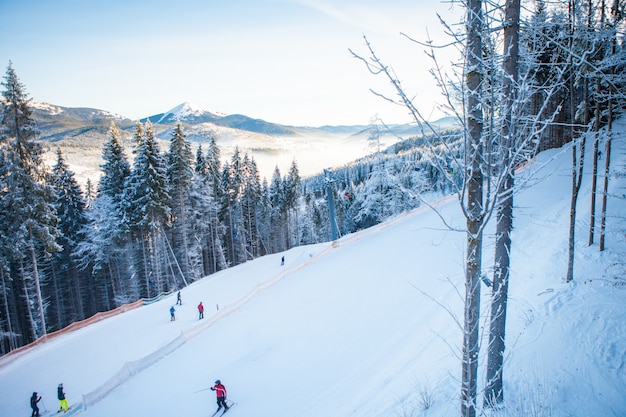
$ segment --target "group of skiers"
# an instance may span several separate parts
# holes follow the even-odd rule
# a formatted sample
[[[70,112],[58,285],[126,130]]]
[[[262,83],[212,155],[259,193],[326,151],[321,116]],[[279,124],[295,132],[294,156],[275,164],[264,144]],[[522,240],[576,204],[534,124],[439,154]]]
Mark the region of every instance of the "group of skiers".
[[[65,396],[63,385],[62,383],[58,385],[57,394],[59,402],[59,412],[64,411],[68,411],[69,407],[68,402]],[[42,399],[37,392],[33,392],[33,393],[30,399],[30,403],[32,411],[31,417],[40,417],[40,412],[38,404]]]
[[[199,320],[204,318],[204,307],[201,301],[197,307],[199,315]],[[170,312],[171,321],[175,321],[176,319],[175,315],[176,311],[175,307],[171,305]],[[180,291],[179,291],[177,295],[177,301],[176,305],[182,305],[182,301]]]
[[[225,413],[229,408],[226,402],[227,396],[227,392],[225,387],[220,380],[216,380],[214,386],[210,387],[211,390],[216,392],[218,408],[214,414],[215,415],[223,408]],[[69,405],[64,392],[63,385],[62,383],[58,385],[57,394],[59,402],[59,412],[69,410]],[[31,417],[40,417],[39,403],[43,398],[34,391],[30,399],[30,405],[32,409],[32,413]],[[204,318],[204,307],[201,301],[197,307],[199,316],[199,320]],[[174,306],[171,306],[170,311],[171,321],[175,321],[175,310]],[[176,305],[182,305],[180,290],[177,295],[177,301]]]
[[[225,413],[231,407],[227,405],[227,392],[226,388],[219,379],[215,381],[215,385],[209,388],[216,393],[218,408],[214,414],[214,416],[223,408]],[[69,410],[69,406],[64,391],[63,385],[62,383],[58,385],[57,394],[59,402],[59,412]],[[40,417],[39,403],[43,398],[34,391],[30,399],[30,403],[32,410],[31,417]]]

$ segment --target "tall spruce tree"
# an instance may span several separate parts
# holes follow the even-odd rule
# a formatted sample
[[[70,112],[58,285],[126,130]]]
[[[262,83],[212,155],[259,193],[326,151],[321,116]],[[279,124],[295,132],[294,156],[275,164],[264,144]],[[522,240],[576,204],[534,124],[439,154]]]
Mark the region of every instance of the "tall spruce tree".
[[[53,257],[54,282],[51,297],[52,305],[57,315],[57,329],[75,321],[83,319],[95,313],[96,309],[92,283],[84,279],[79,273],[74,254],[79,243],[85,239],[84,232],[85,226],[88,222],[85,211],[85,199],[74,173],[66,162],[60,149],[57,152],[57,161],[52,170],[52,184],[56,193],[56,199],[55,206],[58,219],[58,228],[61,232],[58,242],[64,248]]]
[[[298,202],[301,192],[301,178],[296,160],[294,159],[291,164],[289,171],[284,181],[284,185],[285,207],[287,219],[286,225],[287,243],[288,248],[299,245],[300,243],[299,233],[298,212],[297,208]]]
[[[245,232],[245,245],[248,256],[252,258],[256,258],[262,254],[261,249],[258,219],[260,215],[261,187],[260,175],[255,160],[245,153],[242,163],[244,173],[243,176],[243,185],[241,201],[243,221],[243,225]]]
[[[29,98],[10,62],[4,78],[3,86],[4,107],[1,120],[2,128],[0,139],[1,152],[0,181],[0,210],[4,217],[0,223],[0,233],[3,237],[1,258],[6,275],[13,281],[9,290],[10,306],[15,313],[10,316],[16,320],[13,332],[22,335],[19,344],[25,344],[47,333],[46,315],[42,289],[44,277],[41,271],[41,264],[62,248],[55,242],[58,235],[57,220],[53,204],[55,198],[54,191],[48,182],[48,173],[42,158],[43,152],[41,145],[35,141],[38,134],[29,106]]]
[[[102,158],[104,162],[100,166],[102,174],[99,181],[99,189],[101,193],[112,198],[116,205],[120,205],[122,199],[124,194],[125,180],[130,176],[131,170],[130,164],[125,154],[120,131],[118,127],[112,122],[109,129],[109,135],[108,140],[104,143],[102,151]]]
[[[224,241],[226,248],[226,256],[229,261],[230,265],[235,265],[245,262],[247,258],[245,251],[245,232],[243,224],[241,201],[241,194],[243,187],[243,168],[241,154],[238,146],[234,152],[228,163],[224,165],[222,172],[221,183],[221,188],[224,192],[221,201],[221,215],[227,231]]]
[[[78,246],[76,253],[80,260],[81,269],[90,275],[95,281],[94,285],[98,288],[98,304],[107,310],[113,308],[118,304],[133,301],[127,291],[128,261],[127,252],[125,246],[128,239],[128,227],[124,220],[125,216],[124,207],[125,183],[131,172],[130,165],[125,154],[120,131],[115,124],[111,123],[107,141],[103,144],[102,153],[103,162],[100,166],[102,175],[99,180],[98,191],[87,213],[89,220],[84,233],[86,237]]]
[[[181,123],[179,122],[172,135],[169,151],[167,155],[168,163],[167,167],[168,191],[173,219],[172,226],[172,243],[177,269],[182,270],[184,282],[186,277],[197,279],[193,274],[190,263],[189,246],[189,219],[190,203],[189,198],[194,170],[193,165],[193,155],[190,144],[186,139]]]
[[[270,205],[270,220],[269,243],[271,253],[283,251],[287,249],[286,245],[285,224],[286,217],[284,209],[285,205],[284,187],[280,169],[276,166],[270,181],[268,192],[268,198]]]
[[[135,140],[135,155],[132,172],[126,181],[124,203],[126,220],[132,236],[133,251],[133,266],[132,275],[136,280],[138,292],[138,297],[150,297],[166,289],[168,284],[163,279],[163,274],[165,270],[164,256],[166,250],[163,240],[163,228],[169,223],[170,217],[169,199],[167,193],[167,176],[165,162],[149,120],[145,126],[145,135],[142,126],[138,124]]]
[[[202,188],[210,195],[205,197],[210,204],[206,207],[208,216],[204,221],[208,222],[209,227],[208,232],[203,238],[203,255],[204,275],[209,274],[228,267],[228,262],[226,258],[226,245],[224,244],[226,232],[226,226],[224,220],[221,203],[225,192],[221,179],[222,179],[221,153],[216,141],[215,135],[211,134],[209,141],[209,145],[205,155],[201,159],[197,159],[197,171],[200,166],[200,171],[204,173],[203,180],[207,184]]]

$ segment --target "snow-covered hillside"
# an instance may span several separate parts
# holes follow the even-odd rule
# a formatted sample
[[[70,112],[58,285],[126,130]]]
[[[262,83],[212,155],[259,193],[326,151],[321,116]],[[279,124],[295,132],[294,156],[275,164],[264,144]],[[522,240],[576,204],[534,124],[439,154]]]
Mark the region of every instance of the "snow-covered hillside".
[[[34,390],[41,394],[47,410],[57,410],[56,386],[63,381],[71,405],[80,403],[123,369],[132,370],[137,363],[155,363],[123,382],[102,399],[79,413],[83,417],[168,416],[207,417],[216,409],[214,394],[207,389],[219,377],[229,390],[229,399],[237,403],[228,416],[311,417],[453,416],[459,414],[461,328],[464,290],[463,269],[465,234],[445,228],[436,212],[424,207],[373,228],[344,237],[335,242],[296,248],[284,253],[267,256],[210,276],[182,290],[183,306],[177,306],[177,320],[171,323],[168,310],[176,301],[175,295],[92,325],[39,346],[19,358],[0,358],[0,416],[25,416],[30,413],[29,398]],[[605,252],[599,252],[597,245],[587,246],[590,179],[587,173],[579,201],[574,282],[565,284],[571,160],[570,147],[541,153],[532,166],[519,173],[518,183],[526,186],[516,195],[505,375],[505,416],[626,416],[626,285],[624,259],[626,244],[626,149],[623,123],[614,144]],[[462,229],[464,222],[454,195],[437,203],[438,212],[452,225]],[[492,258],[492,232],[488,230],[484,256],[485,274],[489,274]],[[483,318],[488,310],[489,289],[483,286]],[[204,320],[198,320],[196,306],[201,300],[206,307]],[[169,346],[172,352],[159,359],[149,356]]]

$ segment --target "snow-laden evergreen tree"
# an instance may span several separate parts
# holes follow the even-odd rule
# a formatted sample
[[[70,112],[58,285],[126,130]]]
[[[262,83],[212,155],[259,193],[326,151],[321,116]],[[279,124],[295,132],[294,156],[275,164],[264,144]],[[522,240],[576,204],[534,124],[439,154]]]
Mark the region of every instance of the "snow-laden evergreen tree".
[[[287,237],[285,231],[286,218],[285,211],[285,189],[279,168],[276,165],[269,185],[268,194],[268,198],[270,205],[270,231],[268,244],[272,253],[283,251],[287,249]]]
[[[48,332],[42,289],[46,277],[41,270],[42,263],[49,260],[50,256],[61,249],[56,241],[58,236],[57,219],[53,204],[55,197],[53,188],[49,184],[49,174],[42,158],[43,152],[41,145],[35,141],[38,134],[29,106],[29,98],[10,62],[3,83],[4,108],[1,116],[0,149],[0,250],[0,258],[3,270],[6,296],[5,301],[10,312],[11,328],[10,337],[16,339],[9,343],[16,345],[23,345],[44,335]]]
[[[59,329],[75,321],[81,320],[96,313],[96,303],[93,284],[90,274],[80,274],[74,255],[79,243],[84,240],[85,226],[88,222],[85,212],[85,199],[74,173],[66,162],[60,149],[57,149],[57,161],[53,168],[51,177],[56,196],[55,206],[58,219],[58,228],[61,232],[58,241],[63,249],[52,257],[53,280],[50,284],[51,317],[56,319],[55,328]]]
[[[91,208],[92,204],[95,199],[97,194],[97,190],[94,184],[91,180],[91,178],[87,178],[87,180],[85,186],[85,204],[87,209]]]
[[[191,208],[190,212],[189,229],[191,237],[190,258],[192,267],[202,276],[209,275],[227,267],[227,262],[224,255],[224,248],[222,242],[222,238],[225,232],[224,227],[219,219],[219,207],[213,188],[213,181],[208,174],[208,170],[200,169],[194,173],[190,194],[190,200]]]
[[[189,229],[190,203],[189,198],[194,170],[193,163],[193,155],[190,144],[186,139],[181,123],[179,122],[173,132],[167,157],[168,162],[167,166],[168,192],[171,204],[172,222],[171,228],[172,238],[171,244],[175,258],[176,269],[182,271],[184,282],[188,279],[194,280],[200,277],[191,269],[189,250],[190,243],[189,238]]]
[[[138,289],[138,297],[151,297],[162,291],[169,290],[174,287],[174,278],[167,269],[166,261],[168,254],[164,233],[164,227],[168,225],[170,220],[169,198],[167,194],[167,175],[164,157],[161,152],[150,122],[145,123],[145,134],[139,123],[135,137],[135,155],[132,172],[128,178],[125,187],[124,204],[127,224],[132,235],[133,258],[131,275],[135,281]]]
[[[259,219],[258,226],[264,253],[272,253],[270,240],[271,232],[271,215],[272,209],[269,194],[269,186],[267,178],[263,177],[261,184],[261,189],[260,193],[261,199],[259,203]]]
[[[211,183],[214,194],[216,200],[220,199],[225,191],[221,186],[221,176],[222,172],[221,157],[221,152],[217,144],[215,135],[211,135],[208,148],[205,157],[207,173],[206,174]]]
[[[285,228],[286,226],[287,246],[289,248],[297,246],[301,243],[298,210],[298,204],[301,193],[301,178],[296,160],[294,159],[291,164],[289,171],[284,181],[284,209],[286,217]]]
[[[312,244],[326,241],[328,236],[330,236],[330,232],[328,228],[328,221],[325,220],[328,216],[326,205],[316,198],[314,193],[305,193],[303,200],[303,212],[301,224],[301,232],[302,244]]]
[[[400,182],[394,173],[386,169],[383,163],[376,163],[370,176],[355,192],[356,196],[349,212],[357,230],[363,229],[376,225],[397,214],[409,210],[418,206],[419,202],[416,196],[412,191],[405,188]]]
[[[201,175],[206,176],[208,172],[208,168],[207,161],[203,152],[202,146],[200,143],[196,151],[194,167],[194,172]]]
[[[191,202],[191,217],[190,232],[193,237],[192,246],[190,257],[193,269],[203,276],[216,272],[227,267],[228,263],[225,257],[224,239],[227,233],[227,229],[222,221],[221,215],[222,213],[220,204],[224,195],[221,180],[221,170],[220,151],[216,143],[215,135],[211,134],[206,154],[203,153],[202,145],[198,146],[195,159],[193,183],[190,194]]]
[[[128,241],[128,226],[125,222],[125,209],[124,204],[125,182],[131,174],[130,164],[125,154],[120,131],[113,122],[109,129],[108,140],[103,144],[102,153],[103,162],[100,166],[102,174],[99,181],[96,197],[91,204],[87,214],[89,221],[84,230],[85,239],[77,245],[76,254],[80,261],[81,268],[86,274],[90,274],[98,290],[97,302],[104,309],[111,309],[123,303],[134,301],[133,296],[129,290],[127,277],[130,276],[126,245]]]
[[[241,197],[241,202],[243,221],[243,225],[245,232],[245,244],[247,254],[249,258],[253,259],[264,254],[262,246],[262,238],[259,231],[259,223],[258,219],[261,214],[261,184],[260,175],[254,158],[250,158],[246,152],[242,161],[243,173],[243,187]]]
[[[114,123],[111,123],[108,140],[103,144],[102,154],[103,164],[100,166],[102,174],[99,181],[99,192],[111,198],[116,205],[119,205],[121,211],[121,202],[124,196],[125,184],[126,179],[130,176],[131,168],[125,153],[120,131]],[[138,134],[142,133],[142,128],[139,126]]]
[[[83,230],[84,239],[78,243],[74,254],[82,274],[89,275],[89,280],[93,283],[98,310],[110,310],[120,305],[134,301],[134,295],[130,290],[126,279],[129,275],[126,260],[126,252],[119,239],[120,230],[123,226],[121,219],[116,215],[118,208],[111,197],[100,193],[93,201],[86,213],[87,223]]]
[[[230,265],[236,265],[245,262],[247,258],[245,247],[245,232],[243,221],[241,202],[241,194],[243,187],[243,171],[242,160],[239,149],[237,147],[228,163],[223,166],[220,188],[224,191],[221,199],[220,216],[227,230],[226,234],[223,241],[225,245],[226,255]]]

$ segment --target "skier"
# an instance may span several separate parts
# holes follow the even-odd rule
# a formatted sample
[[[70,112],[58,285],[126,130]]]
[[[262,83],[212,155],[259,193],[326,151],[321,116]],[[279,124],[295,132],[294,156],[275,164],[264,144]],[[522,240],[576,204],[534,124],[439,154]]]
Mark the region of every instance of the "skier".
[[[61,382],[58,386],[58,398],[60,402],[59,407],[59,412],[63,410],[68,411],[69,409],[68,402],[65,396],[62,383]]]
[[[178,291],[177,296],[177,303],[175,304],[179,305],[183,305],[182,304],[181,294],[180,291]]]
[[[204,315],[203,316],[204,311],[204,307],[202,303],[203,302],[200,302],[197,308],[198,308],[199,314],[199,319],[203,319]]]
[[[285,261],[285,257],[283,256],[282,255],[281,262],[281,266],[283,266]]]
[[[219,379],[215,381],[215,385],[209,389],[213,390],[211,391],[216,391],[217,401],[218,408],[214,414],[214,415],[218,413],[224,407],[224,413],[228,411],[229,407],[226,403],[227,393],[226,389]]]
[[[40,415],[39,409],[38,407],[38,403],[41,399],[41,397],[37,395],[37,392],[33,392],[33,394],[31,398],[30,399],[30,404],[33,411],[32,412],[31,417],[39,417]]]
[[[171,321],[175,321],[175,310],[174,306],[171,306],[170,311],[171,317]]]

